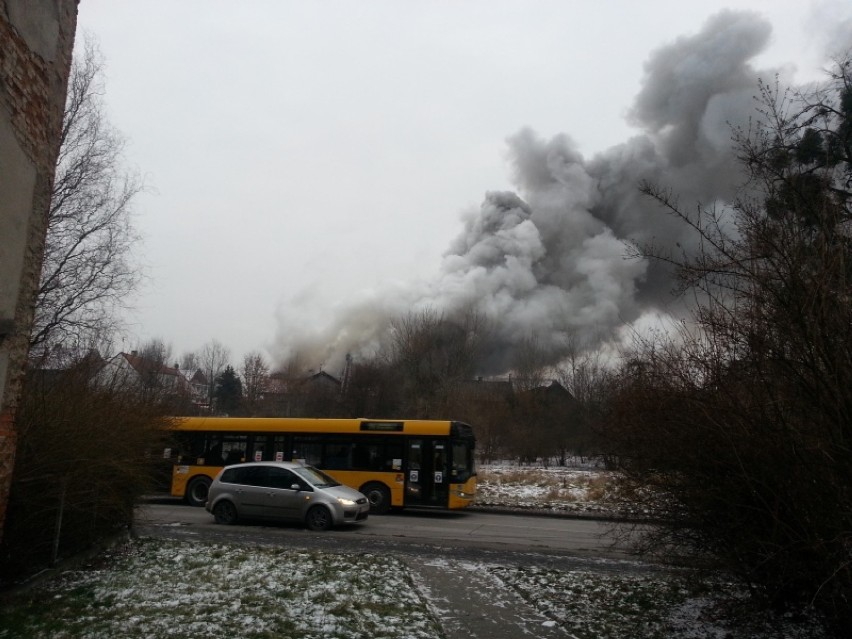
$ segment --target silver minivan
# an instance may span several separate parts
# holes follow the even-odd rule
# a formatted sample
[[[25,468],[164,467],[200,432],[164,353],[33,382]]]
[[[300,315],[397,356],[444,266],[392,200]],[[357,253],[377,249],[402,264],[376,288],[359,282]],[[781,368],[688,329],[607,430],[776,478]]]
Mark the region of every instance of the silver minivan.
[[[218,524],[234,524],[240,519],[262,519],[302,521],[310,530],[322,531],[338,525],[364,521],[368,517],[369,503],[363,494],[338,482],[318,469],[290,462],[253,462],[224,467],[211,484],[205,508],[212,513]]]

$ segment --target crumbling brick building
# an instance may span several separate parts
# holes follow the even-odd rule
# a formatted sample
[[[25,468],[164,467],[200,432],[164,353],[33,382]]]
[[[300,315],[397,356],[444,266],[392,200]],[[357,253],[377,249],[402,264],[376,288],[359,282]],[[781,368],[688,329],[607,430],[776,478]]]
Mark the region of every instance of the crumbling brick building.
[[[60,143],[63,111],[76,28],[78,0],[0,0],[0,537],[3,528],[16,447],[15,410],[33,315],[33,306],[41,268],[48,212],[55,165]]]

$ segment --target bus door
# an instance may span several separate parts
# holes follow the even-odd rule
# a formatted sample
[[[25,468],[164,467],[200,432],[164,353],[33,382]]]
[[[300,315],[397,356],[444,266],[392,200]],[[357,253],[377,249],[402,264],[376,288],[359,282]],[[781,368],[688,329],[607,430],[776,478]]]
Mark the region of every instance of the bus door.
[[[405,506],[434,506],[447,507],[449,490],[448,479],[448,447],[445,441],[430,439],[413,438],[408,440],[407,449],[408,461],[405,482]]]

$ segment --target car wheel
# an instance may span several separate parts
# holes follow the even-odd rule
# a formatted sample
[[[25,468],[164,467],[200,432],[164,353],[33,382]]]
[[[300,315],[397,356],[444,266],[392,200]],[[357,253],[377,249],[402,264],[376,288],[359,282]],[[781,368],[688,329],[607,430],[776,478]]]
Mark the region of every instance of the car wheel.
[[[324,531],[330,529],[332,526],[333,522],[331,514],[328,509],[322,506],[314,506],[308,510],[306,517],[306,526],[313,531]]]
[[[236,508],[233,503],[227,500],[222,500],[215,504],[212,512],[214,516],[216,523],[220,524],[229,525],[235,524],[238,520],[238,516]]]
[[[188,484],[185,493],[185,499],[189,505],[197,507],[204,506],[207,500],[209,488],[212,482],[208,477],[204,476],[194,477]]]
[[[370,506],[370,513],[379,515],[387,513],[391,507],[391,499],[390,490],[383,484],[375,482],[364,485],[360,490],[368,499]]]

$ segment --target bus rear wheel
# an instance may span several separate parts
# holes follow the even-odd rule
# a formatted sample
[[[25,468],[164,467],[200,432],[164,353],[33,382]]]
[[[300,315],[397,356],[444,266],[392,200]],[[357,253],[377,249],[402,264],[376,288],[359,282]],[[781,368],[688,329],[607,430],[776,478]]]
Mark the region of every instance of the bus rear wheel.
[[[390,491],[384,484],[376,482],[371,482],[361,487],[360,490],[367,498],[370,505],[370,513],[380,515],[385,514],[391,509],[391,498]]]
[[[197,507],[204,506],[207,500],[209,488],[212,482],[207,476],[200,476],[192,479],[187,485],[185,495],[185,499],[189,505]]]

